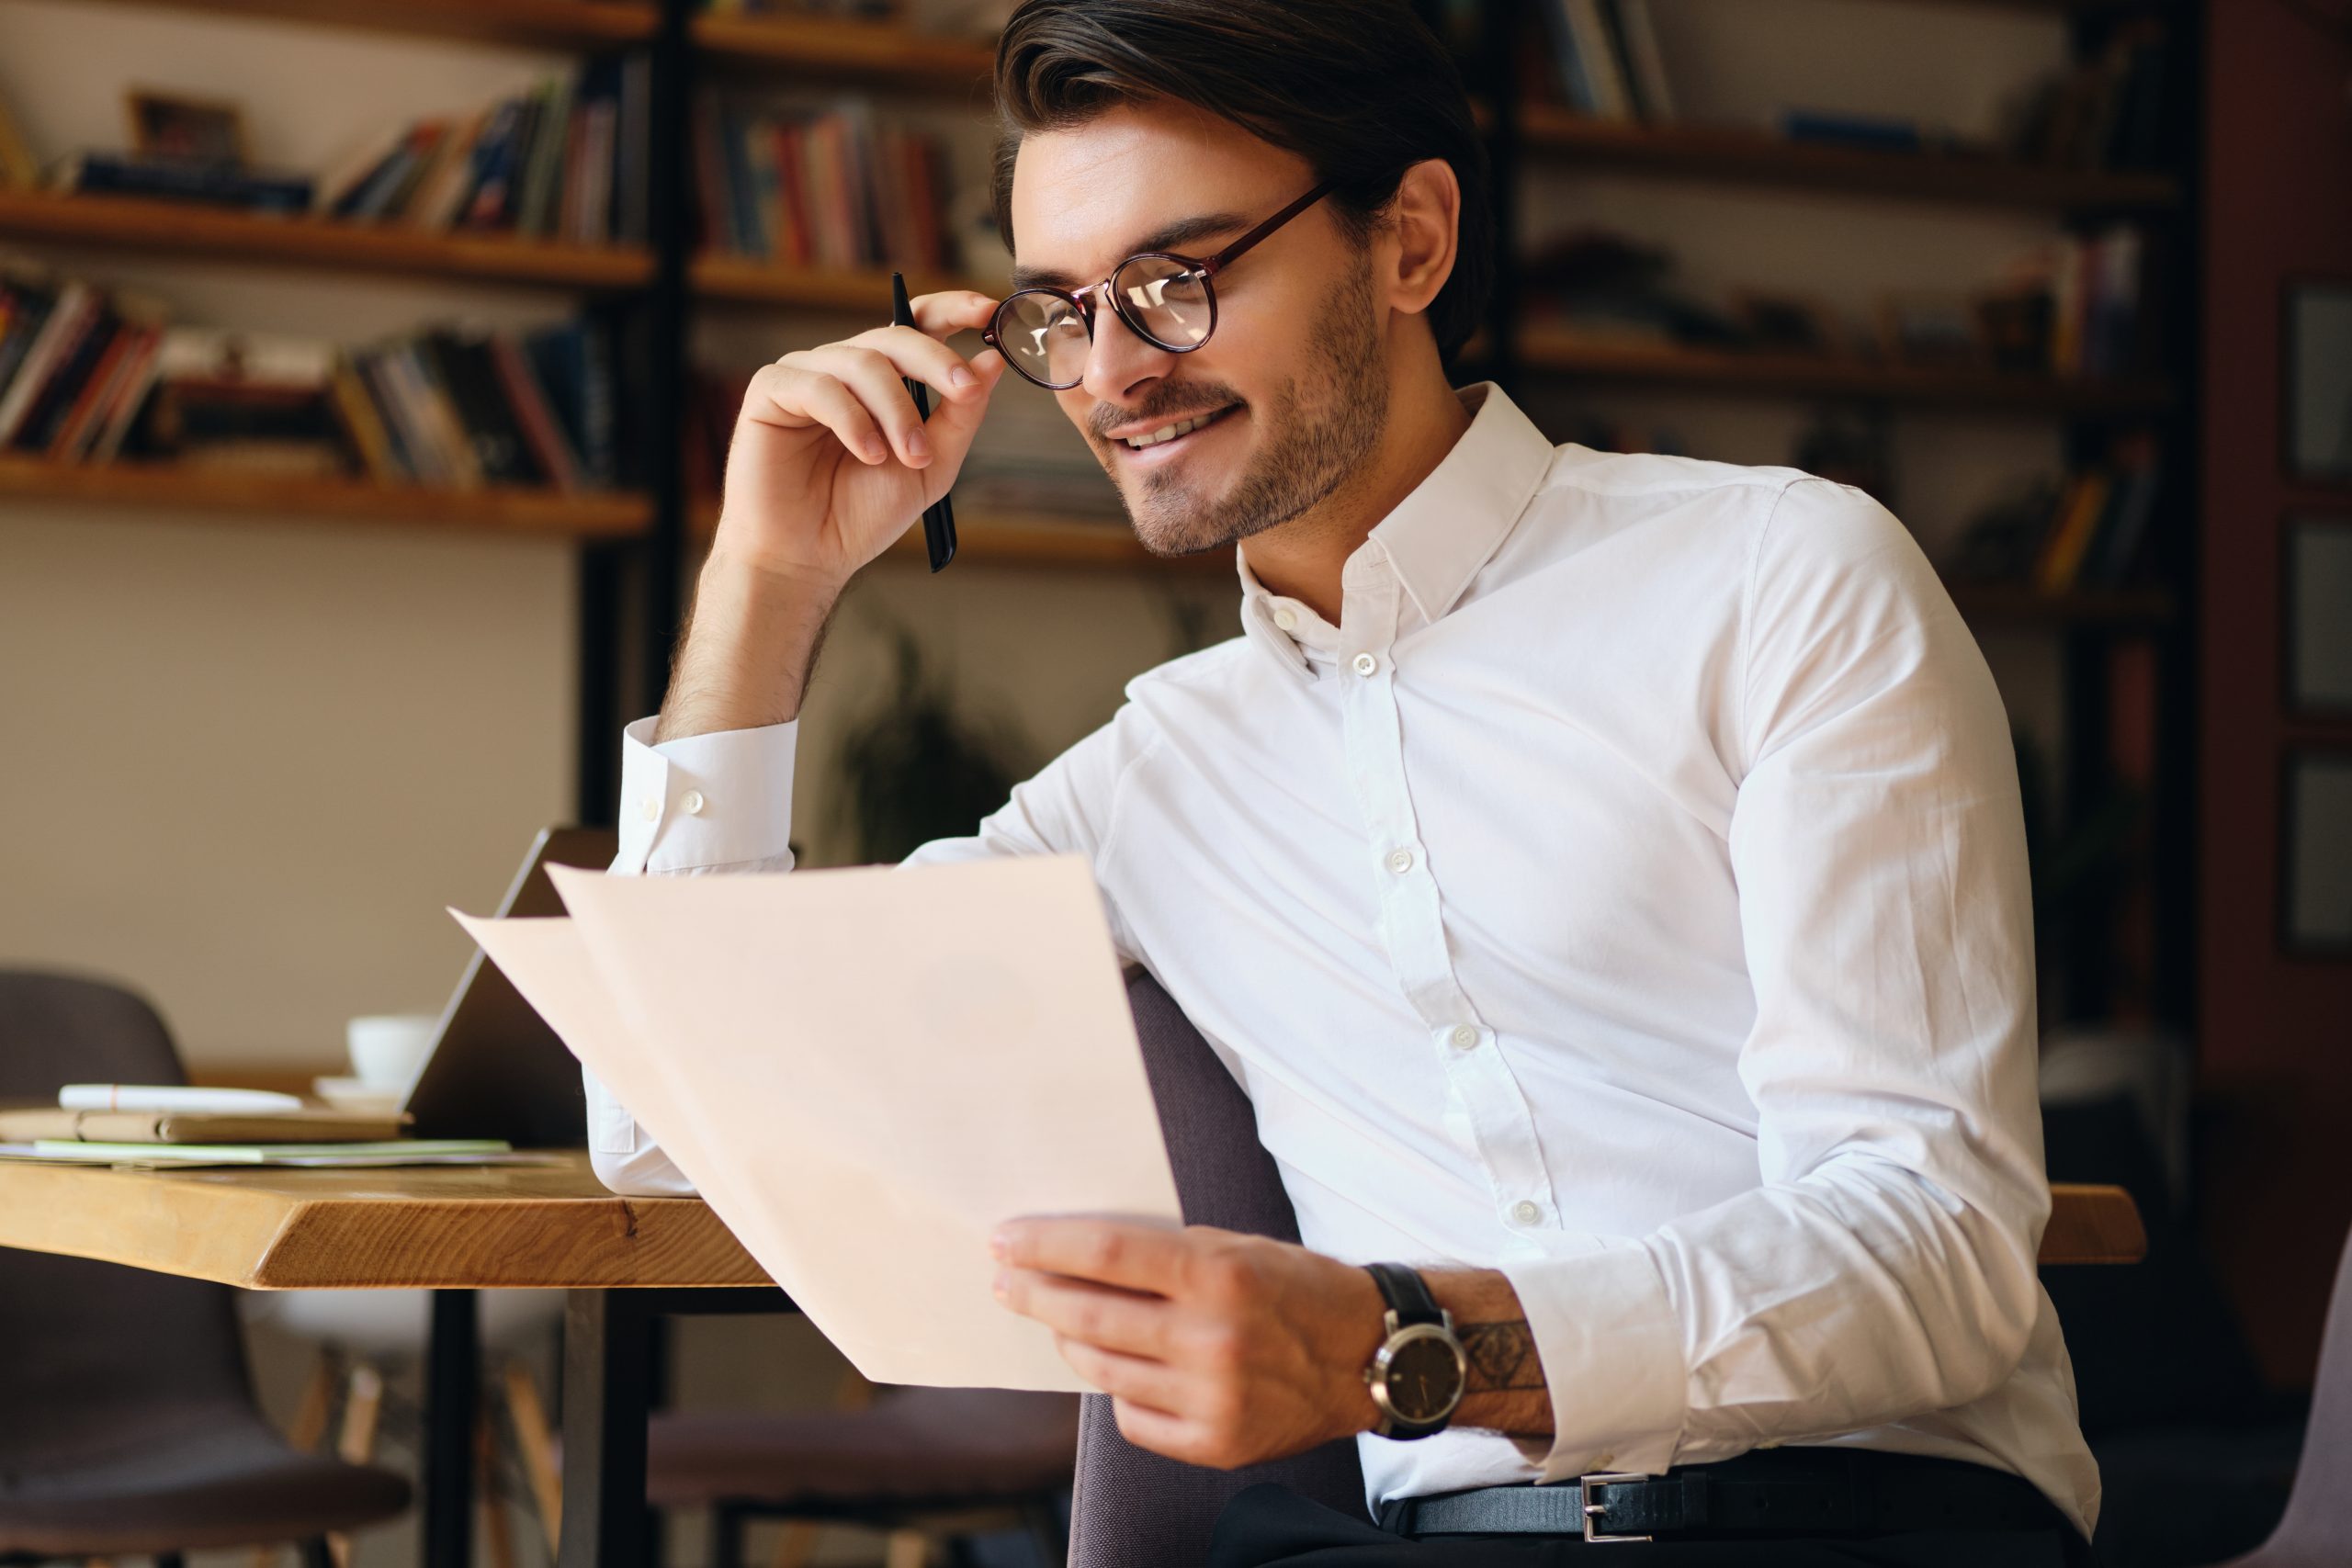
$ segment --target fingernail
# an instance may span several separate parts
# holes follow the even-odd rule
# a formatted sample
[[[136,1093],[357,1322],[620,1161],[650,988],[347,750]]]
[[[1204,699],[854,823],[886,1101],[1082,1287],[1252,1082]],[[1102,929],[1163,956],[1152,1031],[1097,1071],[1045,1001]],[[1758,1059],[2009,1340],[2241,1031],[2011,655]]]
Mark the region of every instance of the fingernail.
[[[1009,1279],[1005,1271],[1000,1270],[995,1276],[992,1285],[992,1292],[1001,1299],[1008,1293]]]
[[[905,443],[907,450],[911,457],[920,459],[927,458],[931,453],[930,445],[925,434],[918,431],[910,434]]]
[[[1001,1232],[991,1234],[989,1239],[989,1248],[992,1256],[1002,1260],[1006,1256],[1008,1248],[1007,1237]]]
[[[879,462],[888,455],[886,443],[876,440],[865,444],[862,448],[863,455],[871,462]]]
[[[949,376],[950,385],[959,389],[971,388],[977,384],[977,378],[968,369],[959,366],[952,370]]]

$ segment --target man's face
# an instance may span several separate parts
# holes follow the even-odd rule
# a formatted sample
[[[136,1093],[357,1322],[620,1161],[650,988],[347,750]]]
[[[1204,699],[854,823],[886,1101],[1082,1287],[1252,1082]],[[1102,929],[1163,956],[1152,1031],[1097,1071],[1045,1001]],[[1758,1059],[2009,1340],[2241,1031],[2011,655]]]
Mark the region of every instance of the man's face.
[[[1215,279],[1218,319],[1208,343],[1189,353],[1172,353],[1138,337],[1096,296],[1093,341],[1081,384],[1055,395],[1114,479],[1142,544],[1163,556],[1215,549],[1301,516],[1364,467],[1385,430],[1390,380],[1373,250],[1350,243],[1325,198],[1258,243]],[[1028,136],[1020,147],[1011,197],[1021,280],[1082,289],[1141,250],[1209,257],[1314,186],[1309,164],[1227,122],[1182,106],[1153,104],[1115,108],[1071,130]],[[1211,422],[1176,438],[1136,448],[1125,439],[1206,414]]]

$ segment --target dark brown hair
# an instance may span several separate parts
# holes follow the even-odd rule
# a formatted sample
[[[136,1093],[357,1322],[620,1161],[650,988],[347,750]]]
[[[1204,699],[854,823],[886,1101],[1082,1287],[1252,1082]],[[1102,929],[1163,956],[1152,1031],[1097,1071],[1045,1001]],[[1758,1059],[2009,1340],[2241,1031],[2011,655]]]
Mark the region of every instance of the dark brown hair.
[[[1462,190],[1455,265],[1427,314],[1442,354],[1459,348],[1477,325],[1493,282],[1495,244],[1486,157],[1462,81],[1443,46],[1401,0],[1023,0],[1000,36],[995,91],[1001,122],[991,180],[996,219],[1008,247],[1014,243],[1010,209],[1014,161],[1023,134],[1077,127],[1123,102],[1160,99],[1185,103],[1238,125],[1268,143],[1304,157],[1320,179],[1334,181],[1333,212],[1352,243],[1364,243],[1410,165],[1434,156],[1452,164]]]

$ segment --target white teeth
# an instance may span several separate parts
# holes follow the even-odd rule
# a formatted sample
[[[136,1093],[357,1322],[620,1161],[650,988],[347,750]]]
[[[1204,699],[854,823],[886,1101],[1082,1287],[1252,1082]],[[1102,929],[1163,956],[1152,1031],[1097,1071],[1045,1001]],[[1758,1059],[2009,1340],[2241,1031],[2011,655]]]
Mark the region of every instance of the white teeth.
[[[1214,413],[1177,422],[1144,435],[1123,438],[1131,448],[1138,449],[1170,440],[1210,423],[1217,414]]]

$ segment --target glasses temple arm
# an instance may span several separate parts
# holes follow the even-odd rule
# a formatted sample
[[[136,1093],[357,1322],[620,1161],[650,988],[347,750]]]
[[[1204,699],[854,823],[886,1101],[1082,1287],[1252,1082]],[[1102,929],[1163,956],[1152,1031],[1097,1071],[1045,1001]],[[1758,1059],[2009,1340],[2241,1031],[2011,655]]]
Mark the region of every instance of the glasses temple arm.
[[[1240,237],[1222,251],[1199,264],[1202,272],[1212,275],[1228,265],[1244,253],[1332,190],[1336,182],[1326,180]]]

